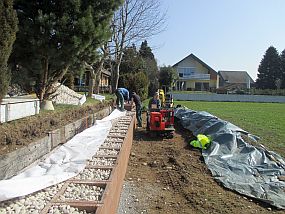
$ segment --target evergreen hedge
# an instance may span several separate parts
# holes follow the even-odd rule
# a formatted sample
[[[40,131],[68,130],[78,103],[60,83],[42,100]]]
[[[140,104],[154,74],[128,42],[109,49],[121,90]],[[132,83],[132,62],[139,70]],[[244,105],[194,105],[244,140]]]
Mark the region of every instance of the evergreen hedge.
[[[7,91],[10,81],[10,73],[9,69],[7,65],[7,62],[11,53],[13,43],[14,43],[16,37],[17,25],[17,18],[16,13],[13,8],[13,0],[1,0],[0,3],[0,103],[5,95],[6,95]]]

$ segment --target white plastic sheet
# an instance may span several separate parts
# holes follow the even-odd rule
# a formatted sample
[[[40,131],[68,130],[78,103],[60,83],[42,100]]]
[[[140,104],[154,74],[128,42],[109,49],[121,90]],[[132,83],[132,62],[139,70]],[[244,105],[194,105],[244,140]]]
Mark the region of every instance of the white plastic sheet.
[[[89,159],[96,153],[99,147],[104,141],[110,131],[112,124],[112,120],[123,116],[127,113],[115,110],[108,116],[101,120],[97,120],[95,125],[74,136],[72,139],[63,145],[52,151],[48,157],[37,164],[30,167],[20,174],[10,179],[0,181],[0,201],[2,201],[29,194],[64,181],[75,176],[85,168],[86,162]]]
[[[86,96],[84,94],[81,99],[79,101],[79,105],[83,105],[86,101]]]

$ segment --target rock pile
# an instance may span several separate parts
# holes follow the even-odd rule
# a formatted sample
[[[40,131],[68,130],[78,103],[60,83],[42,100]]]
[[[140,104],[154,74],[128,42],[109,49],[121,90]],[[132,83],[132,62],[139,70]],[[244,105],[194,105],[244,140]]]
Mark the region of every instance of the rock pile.
[[[110,176],[111,172],[111,169],[99,169],[85,168],[80,174],[75,177],[74,178],[74,179],[85,180],[98,180],[96,181],[108,180]]]
[[[102,147],[107,147],[116,149],[120,149],[122,147],[122,143],[121,142],[109,141],[105,141],[102,145]]]
[[[88,164],[94,166],[114,166],[114,165],[116,161],[116,159],[114,158],[97,157],[93,157],[92,159],[88,161]]]
[[[96,201],[100,201],[102,197],[104,189],[103,188],[99,186],[86,184],[82,184],[70,183],[67,188],[65,192],[61,195],[59,197],[61,201],[72,200],[79,200]]]
[[[31,213],[35,214],[40,213],[40,212],[57,193],[62,187],[64,185],[61,183],[56,185],[55,185],[33,194],[31,194],[25,197],[7,201],[1,202],[0,203],[0,214],[4,214],[8,213],[13,214],[27,213]]]
[[[53,86],[55,92],[51,95],[50,94],[50,99],[56,104],[60,104],[77,105],[82,105],[86,100],[86,99],[85,95],[82,95],[77,93],[71,89],[59,83],[58,83]]]
[[[85,211],[86,210],[81,211],[77,208],[73,207],[72,206],[63,204],[64,205],[55,205],[51,207],[48,211],[48,214],[63,214],[61,213],[68,214],[70,213],[75,214],[89,214],[89,212]]]
[[[112,149],[99,149],[96,153],[95,155],[98,156],[117,156],[119,152],[118,150]]]
[[[8,87],[7,95],[10,97],[12,97],[26,95],[29,94],[23,90],[19,85],[15,84],[11,85]]]

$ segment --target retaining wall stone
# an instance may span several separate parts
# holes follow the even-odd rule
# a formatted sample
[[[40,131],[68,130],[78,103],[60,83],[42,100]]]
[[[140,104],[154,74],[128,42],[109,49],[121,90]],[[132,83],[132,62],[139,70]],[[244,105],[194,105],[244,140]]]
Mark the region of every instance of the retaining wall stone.
[[[34,142],[25,147],[23,147],[10,153],[3,155],[0,156],[0,179],[6,179],[15,175],[24,168],[28,166],[43,156],[51,151],[51,141],[49,136],[47,136]]]
[[[36,141],[24,147],[18,149],[8,154],[0,155],[0,179],[6,179],[16,175],[17,174],[26,167],[30,165],[48,153],[59,145],[64,143],[71,139],[72,137],[95,124],[96,119],[101,119],[105,117],[110,114],[112,110],[110,107],[107,107],[95,113],[71,123],[58,129],[49,132],[47,136]]]

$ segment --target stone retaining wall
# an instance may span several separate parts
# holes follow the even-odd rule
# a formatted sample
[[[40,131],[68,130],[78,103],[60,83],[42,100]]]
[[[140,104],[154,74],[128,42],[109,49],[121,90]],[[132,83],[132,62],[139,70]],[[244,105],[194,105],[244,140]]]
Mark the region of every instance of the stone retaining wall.
[[[26,146],[7,154],[0,155],[0,179],[6,179],[11,177],[19,173],[23,169],[36,161],[48,153],[60,144],[64,143],[71,139],[75,135],[90,127],[94,124],[97,119],[101,119],[105,117],[111,113],[110,106],[95,113],[71,123],[66,125],[59,129],[54,130],[48,133],[46,137],[40,139]]]

